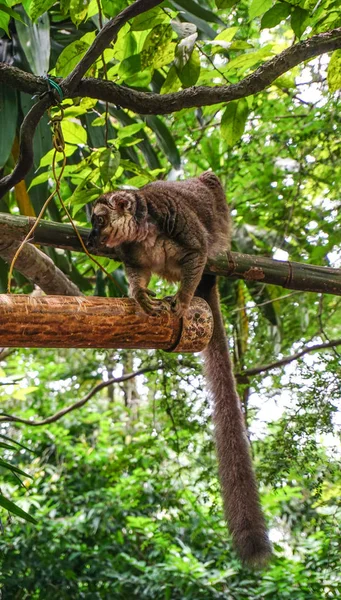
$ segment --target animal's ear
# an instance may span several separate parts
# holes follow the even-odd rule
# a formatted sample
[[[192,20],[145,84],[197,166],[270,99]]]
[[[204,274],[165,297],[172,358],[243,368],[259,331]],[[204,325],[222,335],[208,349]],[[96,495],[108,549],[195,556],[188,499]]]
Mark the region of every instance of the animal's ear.
[[[116,208],[121,211],[128,211],[131,209],[132,203],[131,199],[129,197],[123,196],[119,196],[119,197],[115,199]]]
[[[147,207],[146,202],[144,198],[140,193],[136,192],[135,195],[135,200],[136,204],[135,209],[135,219],[137,223],[141,223],[147,216]]]

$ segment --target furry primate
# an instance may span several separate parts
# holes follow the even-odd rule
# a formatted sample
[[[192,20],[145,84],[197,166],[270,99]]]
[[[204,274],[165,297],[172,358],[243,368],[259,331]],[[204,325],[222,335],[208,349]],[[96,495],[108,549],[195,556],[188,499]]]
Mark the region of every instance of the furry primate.
[[[180,287],[171,302],[171,308],[179,318],[184,315],[194,295],[204,298],[210,306],[214,320],[213,336],[204,354],[205,372],[214,404],[215,435],[225,515],[239,556],[248,565],[260,566],[266,563],[271,554],[271,547],[259,501],[257,485],[252,465],[248,440],[239,398],[236,389],[224,326],[220,308],[218,289],[215,276],[203,273],[206,262],[230,248],[230,219],[224,192],[219,180],[213,173],[205,172],[199,177],[180,182],[169,182],[159,181],[149,184],[138,190],[122,190],[102,195],[95,203],[92,216],[92,230],[89,237],[89,246],[94,247],[106,246],[113,249],[116,258],[124,263],[130,286],[130,294],[148,315],[157,315],[164,306],[147,287],[153,272],[171,282],[180,281]]]

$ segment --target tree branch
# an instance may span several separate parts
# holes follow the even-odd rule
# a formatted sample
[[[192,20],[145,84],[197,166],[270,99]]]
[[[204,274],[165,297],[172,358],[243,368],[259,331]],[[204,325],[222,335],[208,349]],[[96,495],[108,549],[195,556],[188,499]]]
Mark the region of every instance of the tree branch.
[[[117,35],[122,26],[131,19],[161,4],[164,0],[136,0],[133,4],[122,10],[117,16],[110,20],[106,24],[97,35],[91,46],[83,57],[73,70],[63,81],[61,86],[66,97],[71,95],[75,90],[86,72],[110,44],[112,42],[116,42]]]
[[[129,19],[160,4],[160,0],[138,0],[108,22],[95,39],[85,56],[65,80],[59,82],[66,97],[90,97],[116,104],[140,114],[167,114],[187,108],[209,105],[238,99],[261,92],[280,76],[302,62],[327,52],[341,48],[341,28],[319,34],[288,48],[262,65],[252,73],[236,84],[210,87],[202,86],[189,88],[179,92],[164,95],[136,91],[125,86],[120,86],[109,81],[94,79],[81,79],[85,72],[115,37],[122,26]],[[44,112],[53,102],[48,94],[34,106],[26,116],[22,126],[20,145],[20,155],[18,163],[14,171],[0,181],[0,198],[25,176],[32,164],[33,153],[32,142],[34,132]],[[45,92],[47,81],[0,62],[0,81],[27,93]]]
[[[83,295],[78,288],[54,263],[50,257],[31,244],[25,244],[18,257],[15,264],[15,268],[43,290],[46,294],[50,294],[68,296],[81,296]],[[8,237],[5,242],[3,239],[0,243],[0,255],[6,262],[10,263],[20,243],[16,240],[8,241]]]
[[[329,348],[333,348],[337,346],[341,345],[341,338],[332,340],[311,346],[307,347],[296,353],[274,362],[267,365],[262,365],[248,369],[246,369],[236,374],[237,381],[243,382],[246,378],[284,366],[294,361],[311,352],[323,349]]]
[[[34,421],[5,413],[1,413],[0,422],[16,422],[26,424],[32,426],[40,426],[52,423],[57,421],[67,414],[83,406],[98,392],[104,388],[115,383],[119,383],[133,378],[142,374],[160,369],[162,365],[155,365],[153,366],[145,367],[135,372],[124,375],[120,377],[109,379],[108,381],[102,382],[93,387],[88,394],[73,404],[62,409],[53,415],[40,421]]]
[[[40,120],[48,108],[55,103],[48,93],[34,105],[26,115],[22,123],[20,130],[20,145],[18,161],[12,173],[4,177],[0,181],[0,198],[4,196],[11,188],[23,179],[30,169],[33,164],[33,137]]]
[[[286,289],[326,293],[341,296],[341,270],[325,266],[312,265],[296,262],[276,260],[266,257],[229,252],[207,263],[206,272],[234,279],[278,285]],[[40,244],[75,251],[84,252],[78,239],[70,225],[46,221],[41,221],[38,226],[31,241]],[[33,217],[15,216],[0,212],[0,239],[22,240],[30,230],[35,221]],[[97,250],[95,254],[109,257],[117,261],[114,251],[106,251]],[[78,230],[86,245],[90,230],[81,226]]]

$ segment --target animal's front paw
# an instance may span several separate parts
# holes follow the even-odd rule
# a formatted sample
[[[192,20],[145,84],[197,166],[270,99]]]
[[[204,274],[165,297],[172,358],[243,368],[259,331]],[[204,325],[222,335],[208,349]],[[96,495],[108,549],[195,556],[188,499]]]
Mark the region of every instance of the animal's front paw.
[[[178,294],[174,295],[176,296],[164,298],[170,303],[170,304],[172,312],[179,318],[182,318],[186,313],[189,307],[189,302],[187,301],[182,300]]]
[[[134,294],[133,296],[145,313],[152,316],[158,316],[161,312],[165,310],[164,303],[160,300],[155,299],[155,293],[152,291],[145,288],[139,288]]]

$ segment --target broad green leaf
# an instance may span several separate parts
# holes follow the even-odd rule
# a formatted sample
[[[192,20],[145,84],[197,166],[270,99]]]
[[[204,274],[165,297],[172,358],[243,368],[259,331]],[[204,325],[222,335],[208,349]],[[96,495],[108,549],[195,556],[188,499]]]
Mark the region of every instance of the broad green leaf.
[[[291,18],[291,26],[295,34],[300,39],[309,24],[309,12],[299,7],[296,7],[293,12]]]
[[[230,102],[227,106],[221,121],[221,132],[229,147],[234,146],[240,139],[244,131],[248,113],[248,105],[246,99],[243,98],[239,100]]]
[[[50,50],[50,25],[49,18],[47,13],[42,14],[36,23],[33,23],[29,17],[24,12],[23,16],[24,22],[15,24],[20,43],[31,69],[34,74],[42,76],[46,74],[49,70]]]
[[[228,8],[232,8],[236,3],[240,1],[241,0],[215,0],[217,8],[219,9]]]
[[[28,191],[35,186],[46,182],[50,179],[52,178],[52,176],[51,171],[46,171],[42,173],[33,178],[29,186]]]
[[[95,38],[96,34],[95,32],[89,32],[80,38],[80,39],[70,43],[61,53],[56,63],[55,69],[56,75],[62,77],[66,77],[73,69],[79,61],[84,55],[92,43]]]
[[[335,50],[332,55],[328,66],[327,77],[328,85],[330,92],[335,92],[341,88],[341,50]]]
[[[284,19],[288,17],[292,10],[291,5],[286,2],[278,2],[264,14],[261,20],[261,29],[274,27],[280,23]]]
[[[101,6],[103,7],[103,11],[106,17],[114,17],[118,15],[129,3],[127,0],[101,0]]]
[[[170,19],[169,15],[159,7],[156,7],[150,10],[149,10],[134,18],[132,22],[131,29],[133,31],[142,31],[152,29],[157,25],[167,23],[169,23]]]
[[[0,87],[0,129],[1,133],[0,156],[0,168],[5,165],[11,153],[17,125],[18,110],[17,93],[14,89],[8,86],[2,85]]]
[[[251,4],[249,8],[249,16],[250,20],[251,20],[263,14],[269,10],[272,6],[272,0],[252,0]]]
[[[160,91],[161,95],[162,94],[170,93],[178,91],[181,87],[181,82],[178,76],[177,70],[175,66],[173,65],[172,65],[168,72],[167,76],[164,82]]]
[[[138,53],[137,50],[137,44],[136,39],[134,33],[131,32],[129,24],[127,22],[122,28],[119,32],[116,42],[114,46],[114,55],[115,59],[121,62],[126,58],[133,55]]]
[[[55,153],[55,149],[51,149],[48,153],[43,156],[39,164],[39,168],[42,167],[51,166],[52,164],[53,157]],[[66,144],[64,151],[65,151],[65,155],[68,157],[75,153],[77,149],[77,146],[72,144]],[[61,153],[57,153],[56,160],[56,162],[60,162],[62,159],[62,155]]]
[[[175,43],[172,43],[173,31],[171,25],[156,25],[148,35],[143,46],[143,49],[141,53],[141,67],[144,69],[149,66],[153,66],[153,68],[159,68],[172,62],[174,57]]]
[[[160,163],[158,157],[152,144],[151,144],[147,135],[144,130],[140,130],[139,136],[143,136],[143,141],[139,143],[139,148],[143,154],[149,168],[154,169],[160,168]],[[136,120],[131,117],[124,111],[115,109],[112,105],[109,108],[110,113],[116,118],[118,122],[125,126],[129,126],[133,124],[136,124]]]
[[[39,17],[49,10],[56,0],[25,0],[23,3],[25,10],[32,21],[36,21]]]
[[[71,0],[70,3],[70,10],[69,8],[71,18],[73,23],[77,25],[83,21],[86,18],[88,10],[89,0]]]
[[[74,218],[81,208],[87,204],[97,199],[100,194],[99,189],[91,188],[93,189],[88,189],[85,187],[86,181],[83,181],[76,189],[68,201],[72,207],[72,214]]]
[[[184,66],[181,71],[177,72],[184,88],[190,87],[194,85],[197,81],[199,77],[200,73],[200,55],[198,50],[194,49],[189,59]]]
[[[129,125],[125,127],[119,129],[117,133],[119,139],[122,139],[133,135],[145,128],[145,123],[134,123],[136,124]]]
[[[141,54],[137,54],[129,57],[123,60],[120,65],[118,71],[119,76],[124,80],[128,78],[141,71]]]
[[[230,27],[225,29],[217,35],[214,39],[214,41],[218,41],[231,42],[238,30],[238,27],[234,26],[235,27]]]
[[[8,27],[10,19],[10,15],[6,12],[0,10],[0,29],[3,29],[10,38],[10,35]]]
[[[71,121],[66,119],[62,123],[62,128],[64,139],[68,144],[77,145],[82,145],[86,144],[87,140],[87,133],[85,128],[79,123]]]
[[[0,16],[2,12],[7,13],[9,16],[22,23],[24,23],[24,19],[23,18],[19,13],[14,10],[13,10],[8,6],[5,4],[0,3]]]
[[[223,72],[227,72],[237,70],[240,72],[242,72],[257,64],[259,62],[263,61],[264,59],[272,54],[272,45],[267,45],[267,46],[258,51],[246,53],[233,59],[228,63],[226,67],[222,69]]]
[[[23,510],[14,503],[6,498],[1,494],[0,495],[0,505],[7,510],[13,514],[14,514],[19,517],[34,524],[37,524],[37,520],[35,519],[28,513]]]
[[[106,148],[101,154],[99,158],[99,163],[100,173],[103,183],[105,184],[109,182],[115,174],[117,170],[120,163],[120,155],[119,151],[115,150],[112,148]]]
[[[215,12],[211,11],[204,7],[201,3],[194,0],[176,0],[176,4],[192,14],[206,22],[214,22],[219,24],[223,23],[219,16]]]

